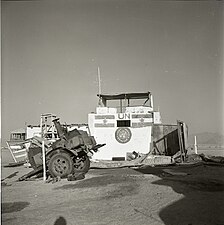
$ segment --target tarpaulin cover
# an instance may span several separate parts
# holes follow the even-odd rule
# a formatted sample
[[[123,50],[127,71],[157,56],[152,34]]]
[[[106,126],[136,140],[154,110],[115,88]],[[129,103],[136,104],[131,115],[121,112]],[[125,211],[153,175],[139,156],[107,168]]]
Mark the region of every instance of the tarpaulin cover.
[[[110,100],[125,99],[145,99],[149,98],[150,92],[146,92],[142,93],[126,93],[114,95],[110,95],[98,94],[97,96],[105,100]]]

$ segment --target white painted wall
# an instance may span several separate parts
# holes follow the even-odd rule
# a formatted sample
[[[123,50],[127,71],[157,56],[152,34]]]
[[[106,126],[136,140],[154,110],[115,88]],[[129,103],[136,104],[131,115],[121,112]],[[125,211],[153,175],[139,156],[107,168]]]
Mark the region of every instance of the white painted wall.
[[[150,149],[151,135],[153,120],[152,112],[147,114],[145,112],[141,114],[123,113],[108,114],[108,113],[103,114],[100,111],[100,114],[88,114],[88,122],[91,135],[95,137],[97,144],[106,144],[104,147],[100,148],[98,152],[94,154],[93,158],[96,159],[110,160],[114,157],[126,157],[128,152],[132,152],[134,151],[142,153],[148,153]],[[126,127],[117,127],[117,120],[131,120],[131,126],[127,128],[131,134],[130,140],[125,143],[120,143],[116,138],[116,131],[122,128],[126,129]],[[124,132],[124,136],[128,133]]]
[[[27,127],[26,130],[27,138],[26,136],[27,139],[31,138],[35,136],[41,137],[41,129],[42,128],[38,127],[32,126],[34,127]]]

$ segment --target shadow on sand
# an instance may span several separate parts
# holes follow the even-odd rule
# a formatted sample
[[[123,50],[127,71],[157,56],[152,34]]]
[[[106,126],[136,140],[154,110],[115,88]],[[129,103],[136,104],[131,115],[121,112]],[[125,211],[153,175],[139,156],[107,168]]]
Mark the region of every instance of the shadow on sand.
[[[64,217],[60,216],[54,223],[54,225],[66,225],[67,223]]]
[[[216,167],[212,166],[200,165],[200,166],[189,168],[183,168],[173,167],[172,170],[186,172],[186,176],[180,176],[172,175],[163,171],[164,168],[152,167],[147,167],[136,170],[145,174],[153,174],[160,177],[161,180],[156,181],[152,184],[169,186],[176,192],[183,195],[183,198],[166,206],[163,207],[159,213],[159,215],[163,222],[167,225],[224,225],[224,215],[223,211],[224,203],[224,167]]]
[[[27,202],[5,202],[7,203],[3,203],[1,204],[2,210],[2,214],[7,213],[11,213],[23,210],[25,208],[31,203]]]

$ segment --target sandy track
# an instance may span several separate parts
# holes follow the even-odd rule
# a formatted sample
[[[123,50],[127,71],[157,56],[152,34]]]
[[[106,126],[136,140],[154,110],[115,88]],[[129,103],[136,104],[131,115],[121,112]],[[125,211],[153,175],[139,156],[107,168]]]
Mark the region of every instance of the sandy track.
[[[9,168],[2,167],[2,224],[14,225],[15,224],[33,225],[42,224],[46,225],[87,224],[139,224],[196,225],[224,225],[224,216],[223,212],[224,202],[224,167],[200,165],[192,167],[170,167],[168,170],[180,173],[187,174],[186,176],[180,175],[170,175],[165,168],[157,168],[147,167],[137,170],[125,168],[121,169],[91,169],[86,175],[85,180],[75,181],[62,180],[56,183],[44,183],[41,178],[31,181],[15,182],[18,178],[31,170],[22,166]],[[9,154],[2,154],[3,166],[10,158]]]
[[[4,180],[2,184],[2,223],[10,225],[18,224],[31,225],[44,224],[48,225],[53,224],[76,224],[80,225],[91,224],[152,224],[183,225],[214,224],[219,225],[224,224],[224,217],[222,213],[224,204],[224,167],[205,166],[203,165],[191,168],[171,168],[172,170],[185,172],[189,175],[183,176],[173,176],[165,172],[160,168],[155,168],[147,167],[143,169],[137,170],[125,168],[121,169],[93,169],[88,172],[84,180],[76,181],[72,181],[62,180],[56,183],[45,183],[40,179],[32,181],[14,182],[17,178],[30,170],[22,166],[13,168],[2,168],[2,173],[5,177],[12,173],[11,178]]]

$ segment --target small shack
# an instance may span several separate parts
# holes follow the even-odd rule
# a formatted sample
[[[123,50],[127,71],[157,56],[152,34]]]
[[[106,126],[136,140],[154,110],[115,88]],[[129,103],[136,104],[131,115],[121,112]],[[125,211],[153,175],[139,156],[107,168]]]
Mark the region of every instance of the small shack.
[[[26,138],[26,132],[25,128],[21,128],[16,130],[15,130],[10,133],[10,142],[17,142],[24,141]]]

